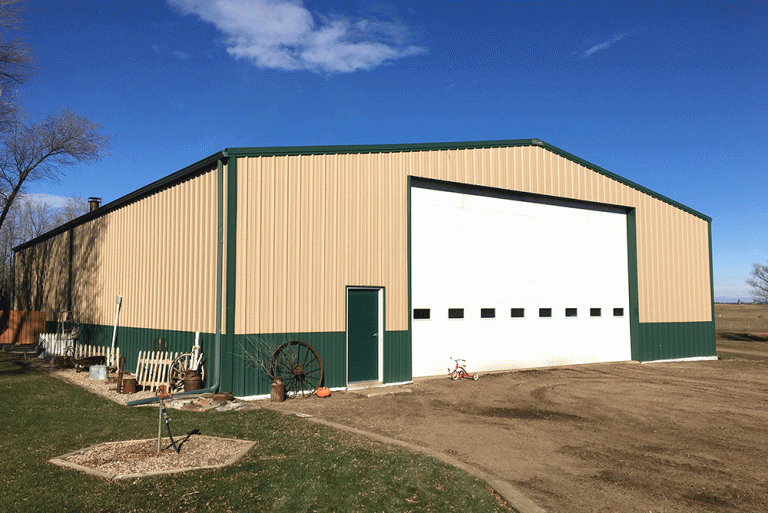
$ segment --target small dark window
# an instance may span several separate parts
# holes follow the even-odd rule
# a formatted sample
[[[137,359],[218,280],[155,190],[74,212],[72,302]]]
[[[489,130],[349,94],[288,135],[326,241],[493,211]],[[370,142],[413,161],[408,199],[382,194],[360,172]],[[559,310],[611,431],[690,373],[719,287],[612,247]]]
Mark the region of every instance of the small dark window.
[[[565,316],[568,317],[577,317],[577,308],[566,308],[565,311]]]
[[[481,318],[495,318],[496,316],[495,312],[495,308],[482,308],[481,311]]]
[[[623,317],[624,315],[624,309],[622,308],[614,308],[613,311],[613,316],[616,317]]]
[[[449,308],[448,313],[448,318],[451,319],[463,319],[464,317],[464,309],[462,308]]]
[[[593,317],[601,317],[601,308],[590,308],[590,316]]]
[[[511,311],[511,317],[514,318],[523,318],[524,316],[524,308],[512,308]]]
[[[413,312],[413,318],[416,319],[430,319],[430,309],[414,309]]]
[[[546,318],[552,317],[552,309],[550,308],[540,308],[539,311],[539,317],[548,317]]]

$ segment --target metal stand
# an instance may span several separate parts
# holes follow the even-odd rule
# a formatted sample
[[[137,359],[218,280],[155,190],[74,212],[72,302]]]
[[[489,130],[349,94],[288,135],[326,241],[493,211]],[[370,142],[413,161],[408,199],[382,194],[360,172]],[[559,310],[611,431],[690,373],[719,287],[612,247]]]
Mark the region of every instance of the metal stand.
[[[164,403],[164,399],[172,399],[172,395],[168,393],[165,385],[162,385],[157,389],[156,394],[158,396],[159,410],[158,441],[157,450],[158,454],[161,450],[162,426],[164,418],[169,437],[176,454],[179,454],[180,450],[173,438],[170,426],[170,419],[167,415]]]

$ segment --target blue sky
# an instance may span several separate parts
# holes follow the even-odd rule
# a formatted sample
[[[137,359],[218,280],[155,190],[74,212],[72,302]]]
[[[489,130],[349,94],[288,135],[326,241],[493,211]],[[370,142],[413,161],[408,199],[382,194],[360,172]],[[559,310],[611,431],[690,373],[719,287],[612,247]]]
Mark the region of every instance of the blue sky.
[[[99,163],[74,167],[58,184],[32,184],[27,192],[63,196],[100,196],[107,203],[226,147],[406,143],[538,138],[712,217],[716,298],[750,298],[745,283],[754,262],[768,262],[768,7],[762,2],[395,2],[374,0],[326,2],[271,0],[69,1],[30,0],[18,35],[24,38],[36,55],[37,75],[19,93],[32,121],[65,107],[102,123],[106,132],[113,135],[111,156]]]

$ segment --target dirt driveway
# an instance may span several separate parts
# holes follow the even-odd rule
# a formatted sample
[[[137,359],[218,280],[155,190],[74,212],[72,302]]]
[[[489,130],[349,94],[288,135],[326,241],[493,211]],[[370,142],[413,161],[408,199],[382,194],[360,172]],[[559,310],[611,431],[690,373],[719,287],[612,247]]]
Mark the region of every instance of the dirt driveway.
[[[442,379],[423,380],[407,387],[413,392],[367,398],[351,392],[338,392],[328,399],[299,399],[269,406],[287,413],[306,413],[326,420],[388,436],[447,453],[513,485],[540,506],[550,511],[585,512],[637,512],[768,511],[768,361],[734,357],[718,361],[642,364],[635,363],[601,364],[483,375],[477,382]]]

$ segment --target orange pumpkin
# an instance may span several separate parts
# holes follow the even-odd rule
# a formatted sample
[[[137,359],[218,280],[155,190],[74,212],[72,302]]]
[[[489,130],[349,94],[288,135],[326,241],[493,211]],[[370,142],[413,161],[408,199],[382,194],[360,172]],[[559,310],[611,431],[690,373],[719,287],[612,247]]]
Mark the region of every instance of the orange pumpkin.
[[[317,397],[323,398],[328,397],[331,395],[330,390],[329,388],[325,387],[318,387],[316,393]]]

